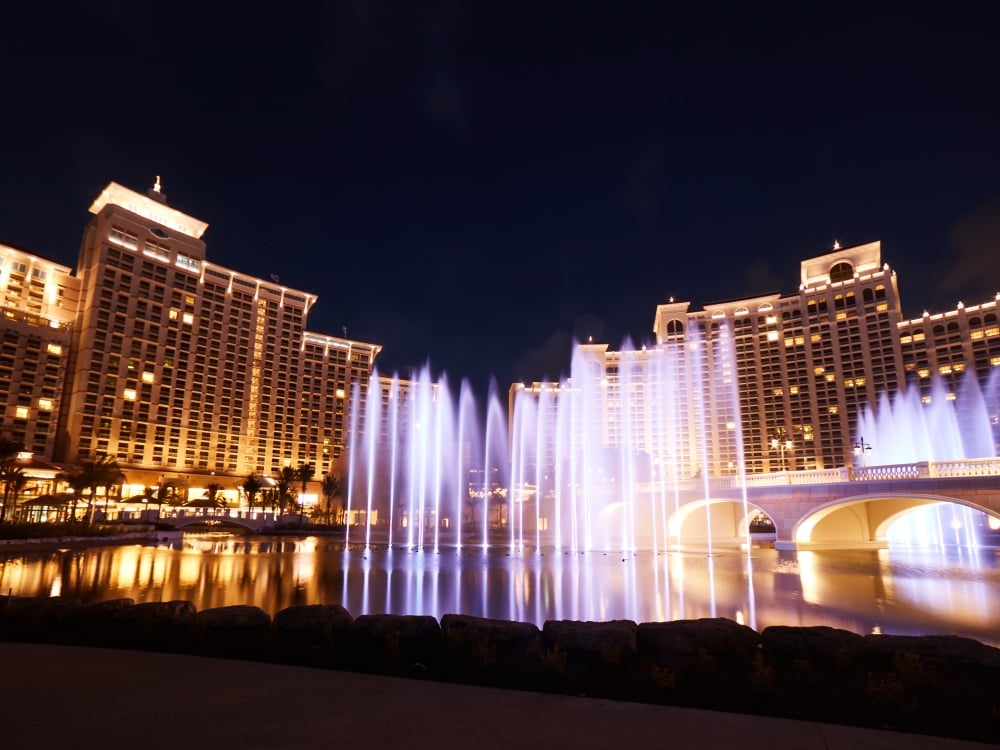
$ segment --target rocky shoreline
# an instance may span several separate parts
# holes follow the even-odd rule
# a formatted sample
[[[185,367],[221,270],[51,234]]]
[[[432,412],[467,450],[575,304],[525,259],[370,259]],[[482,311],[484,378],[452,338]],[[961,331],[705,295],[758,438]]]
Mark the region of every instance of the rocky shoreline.
[[[827,627],[769,627],[760,632],[725,618],[639,623],[623,620],[607,622],[548,621],[543,626],[454,614],[441,617],[379,614],[353,616],[340,605],[294,605],[272,616],[256,606],[244,605],[198,610],[191,601],[136,603],[129,598],[87,604],[70,598],[0,596],[0,640],[160,651],[301,665],[506,688],[580,695],[836,723],[991,742],[1000,738],[1000,650],[970,639],[950,636],[867,636]]]

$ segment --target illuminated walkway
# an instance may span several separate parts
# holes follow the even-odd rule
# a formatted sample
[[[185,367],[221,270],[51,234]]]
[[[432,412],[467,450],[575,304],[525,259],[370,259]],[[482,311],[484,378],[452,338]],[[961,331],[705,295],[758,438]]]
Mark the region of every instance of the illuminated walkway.
[[[641,750],[645,748],[771,748],[775,750],[956,750],[994,747],[986,744],[817,723],[430,682],[286,666],[175,655],[0,642],[0,713],[0,744],[13,750],[100,746],[102,750],[176,748],[404,748],[408,750],[456,748],[516,750],[520,748]]]

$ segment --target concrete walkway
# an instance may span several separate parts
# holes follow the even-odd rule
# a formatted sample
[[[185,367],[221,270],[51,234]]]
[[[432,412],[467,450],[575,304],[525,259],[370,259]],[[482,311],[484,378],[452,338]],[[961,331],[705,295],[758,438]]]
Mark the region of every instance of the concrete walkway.
[[[5,750],[86,747],[114,750],[200,748],[246,750],[261,748],[403,748],[411,750],[555,748],[596,749],[692,748],[798,750],[912,750],[989,748],[987,744],[800,721],[467,686],[297,667],[166,654],[0,642],[0,744]]]

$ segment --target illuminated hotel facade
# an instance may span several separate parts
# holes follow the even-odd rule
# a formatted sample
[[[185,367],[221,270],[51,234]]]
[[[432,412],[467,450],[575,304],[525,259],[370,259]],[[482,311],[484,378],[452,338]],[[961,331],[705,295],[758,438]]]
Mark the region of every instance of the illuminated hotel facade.
[[[599,382],[599,426],[604,444],[622,445],[627,425],[629,443],[648,455],[663,472],[687,479],[706,470],[711,477],[737,474],[742,460],[746,473],[826,469],[853,465],[858,419],[864,407],[908,387],[918,387],[924,402],[931,398],[932,383],[938,378],[952,399],[964,373],[974,372],[982,384],[1000,361],[999,294],[992,300],[914,319],[903,318],[895,272],[882,262],[879,241],[849,248],[834,247],[833,252],[801,262],[801,284],[796,294],[772,294],[706,305],[703,310],[691,310],[689,302],[670,301],[657,307],[653,325],[655,345],[631,351],[615,351],[591,342],[578,347],[577,382],[514,384],[510,392],[510,414],[518,398],[527,397],[555,413],[557,403],[588,378]],[[672,378],[681,390],[702,394],[675,409],[669,426],[647,416],[657,407],[643,401],[656,391],[648,386],[659,378]],[[668,372],[661,364],[666,355],[673,359]]]
[[[154,485],[167,478],[245,477],[251,473],[270,475],[284,468],[312,464],[316,477],[341,471],[354,386],[365,392],[379,345],[308,331],[305,322],[318,297],[208,262],[202,236],[208,225],[167,205],[158,183],[145,196],[111,182],[89,208],[94,215],[85,230],[75,272],[14,247],[0,246],[0,288],[5,304],[0,346],[0,399],[5,400],[1,431],[45,458],[71,464],[107,455],[115,458],[133,483]]]

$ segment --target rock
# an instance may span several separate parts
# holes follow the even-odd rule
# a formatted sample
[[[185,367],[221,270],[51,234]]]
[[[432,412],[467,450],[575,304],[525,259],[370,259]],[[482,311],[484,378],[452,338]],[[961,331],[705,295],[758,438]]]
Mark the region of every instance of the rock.
[[[445,614],[440,621],[447,672],[451,679],[505,687],[536,686],[543,667],[542,633],[535,624],[493,619],[457,614]]]
[[[274,622],[277,656],[282,662],[321,667],[337,667],[346,664],[349,648],[350,630],[353,619],[349,612],[340,605],[316,605],[294,605],[275,614]]]
[[[196,608],[190,600],[174,600],[176,601],[142,603],[116,611],[111,617],[111,629],[120,647],[146,650],[189,653],[196,652],[197,637]]]
[[[414,672],[428,676],[436,675],[440,668],[442,648],[442,633],[438,622],[433,616],[380,614],[370,614],[356,617],[350,625],[351,651],[349,665],[354,669],[401,676],[414,676]]]
[[[208,609],[195,613],[195,620],[200,632],[201,652],[207,655],[244,658],[254,660],[270,659],[273,642],[273,634],[270,616],[259,607],[248,605],[236,605]]]

